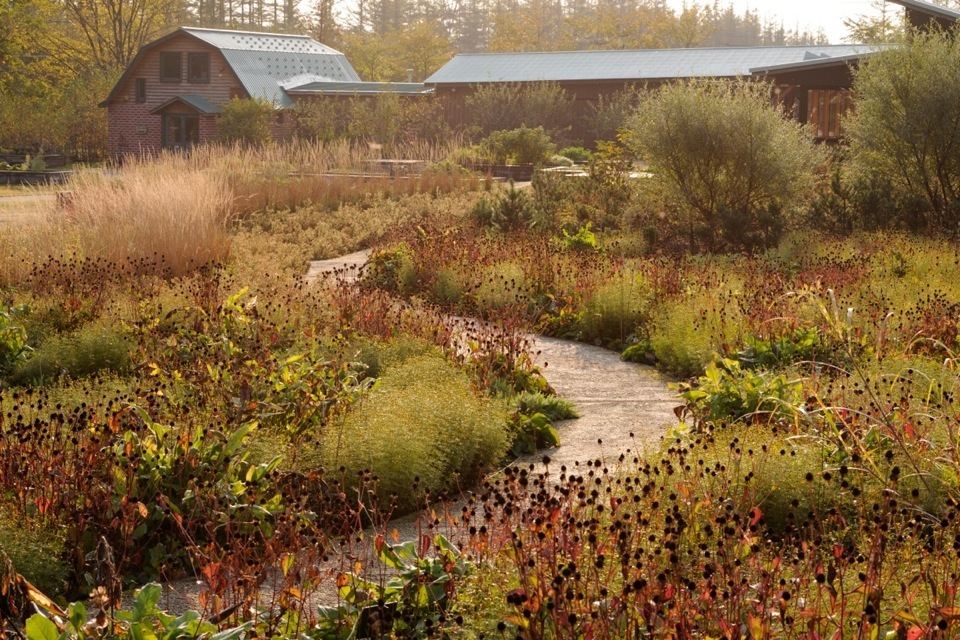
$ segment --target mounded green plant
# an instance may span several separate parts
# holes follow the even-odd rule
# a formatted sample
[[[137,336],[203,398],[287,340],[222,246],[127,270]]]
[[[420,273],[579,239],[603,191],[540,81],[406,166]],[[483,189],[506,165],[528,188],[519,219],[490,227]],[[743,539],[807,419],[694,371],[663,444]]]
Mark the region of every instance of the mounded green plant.
[[[483,136],[495,131],[523,127],[540,127],[552,133],[566,130],[571,123],[572,99],[560,85],[554,82],[536,82],[532,83],[486,83],[478,85],[466,99],[466,109],[472,125],[478,129]]]
[[[90,324],[75,332],[47,340],[33,352],[31,357],[18,363],[11,372],[10,379],[15,384],[35,384],[51,381],[64,375],[74,378],[86,377],[101,372],[126,373],[131,365],[130,343],[127,337],[115,328]]]
[[[27,312],[26,308],[11,308],[6,311],[0,310],[0,375],[4,374],[7,370],[24,357],[28,350],[27,335],[25,328],[15,321],[17,316]]]
[[[470,218],[480,226],[491,227],[502,231],[519,230],[531,227],[538,222],[538,213],[535,201],[525,190],[519,189],[511,182],[508,189],[500,191],[493,197],[484,197],[478,200],[470,212]]]
[[[591,155],[590,151],[582,147],[577,146],[575,147],[565,147],[557,152],[558,155],[565,157],[576,163],[585,163],[589,160]]]
[[[617,274],[608,282],[602,284],[586,297],[580,322],[581,339],[588,342],[597,342],[623,345],[631,335],[646,335],[650,329],[653,306],[653,290],[641,274],[628,271],[624,271]]]
[[[702,227],[695,234],[712,251],[772,246],[813,181],[813,172],[821,163],[821,153],[802,126],[785,118],[769,103],[769,86],[762,83],[696,80],[669,84],[646,96],[630,122],[624,137],[628,146],[648,161],[655,180],[662,186],[666,202],[686,215],[688,228]]]
[[[378,494],[385,498],[395,494],[399,509],[407,511],[416,506],[424,491],[435,493],[453,487],[458,479],[467,484],[475,480],[483,470],[490,470],[506,450],[506,419],[495,403],[476,394],[467,375],[438,355],[423,355],[410,358],[385,372],[366,400],[339,425],[331,425],[323,439],[323,458],[327,469],[345,468],[347,480],[355,479],[367,469],[377,480]]]
[[[45,594],[55,595],[63,592],[69,573],[64,558],[64,533],[52,527],[16,518],[8,509],[0,506],[0,551],[6,554],[12,562],[14,569]],[[0,578],[3,572],[2,560],[0,560]]]
[[[547,163],[556,150],[556,146],[542,126],[534,127],[522,126],[516,129],[495,131],[480,142],[478,146],[486,150],[495,163],[504,164],[522,164],[543,165]]]

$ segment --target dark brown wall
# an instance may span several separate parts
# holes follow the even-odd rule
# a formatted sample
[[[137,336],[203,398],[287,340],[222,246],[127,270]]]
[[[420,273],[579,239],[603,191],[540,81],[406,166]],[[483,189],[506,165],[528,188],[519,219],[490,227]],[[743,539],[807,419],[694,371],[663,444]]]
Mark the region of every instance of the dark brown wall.
[[[846,62],[833,66],[802,70],[778,72],[772,72],[760,78],[772,81],[775,85],[795,85],[807,88],[833,88],[848,89],[852,87],[853,81],[853,73],[851,68]]]
[[[907,18],[912,27],[918,30],[927,31],[933,24],[944,30],[948,30],[952,29],[956,26],[956,22],[948,19],[936,17],[924,12],[910,9],[906,9]]]

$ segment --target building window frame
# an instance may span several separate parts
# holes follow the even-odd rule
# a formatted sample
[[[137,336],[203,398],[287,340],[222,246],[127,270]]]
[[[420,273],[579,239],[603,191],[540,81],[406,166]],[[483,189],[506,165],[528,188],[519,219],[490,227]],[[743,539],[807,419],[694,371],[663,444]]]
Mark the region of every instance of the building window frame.
[[[163,148],[172,149],[189,149],[200,142],[200,118],[198,114],[180,113],[163,113],[161,123],[161,142]],[[168,139],[169,135],[175,135],[175,140]]]
[[[159,74],[161,82],[170,83],[181,83],[183,78],[182,59],[182,52],[162,52],[160,55]],[[176,74],[171,72],[176,68]],[[175,58],[176,62],[172,62]]]
[[[146,78],[137,78],[135,82],[135,101],[138,103],[145,103],[147,100],[147,82]]]
[[[187,81],[190,83],[210,83],[211,79],[211,56],[209,52],[189,52],[187,58]]]
[[[853,103],[849,90],[832,88],[828,89],[808,89],[807,118],[807,123],[813,126],[816,138],[822,140],[838,140],[844,137],[845,133],[843,120],[852,109]]]

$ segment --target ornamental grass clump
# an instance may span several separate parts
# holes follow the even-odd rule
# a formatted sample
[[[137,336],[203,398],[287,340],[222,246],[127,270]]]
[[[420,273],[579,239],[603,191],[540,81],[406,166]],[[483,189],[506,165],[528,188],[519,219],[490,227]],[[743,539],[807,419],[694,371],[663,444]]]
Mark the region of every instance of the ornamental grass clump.
[[[600,285],[586,297],[581,315],[581,339],[587,342],[609,343],[616,346],[622,345],[632,336],[645,333],[650,323],[653,306],[653,289],[641,273],[625,270],[617,273],[607,282]]]
[[[101,257],[116,263],[141,259],[161,259],[168,275],[183,275],[204,265],[222,262],[230,255],[230,239],[227,227],[233,196],[225,180],[210,172],[184,172],[173,163],[142,164],[130,162],[115,176],[91,172],[79,173],[68,186],[73,193],[69,210],[61,226],[62,237],[76,247],[76,251],[85,257]]]
[[[467,375],[438,355],[413,356],[385,372],[379,380],[378,386],[340,426],[330,426],[323,440],[323,457],[326,468],[345,468],[347,478],[357,479],[366,469],[378,479],[378,494],[382,497],[396,496],[397,508],[407,512],[417,505],[426,491],[432,494],[474,482],[484,470],[490,471],[506,450],[506,418],[493,402],[476,394]]]

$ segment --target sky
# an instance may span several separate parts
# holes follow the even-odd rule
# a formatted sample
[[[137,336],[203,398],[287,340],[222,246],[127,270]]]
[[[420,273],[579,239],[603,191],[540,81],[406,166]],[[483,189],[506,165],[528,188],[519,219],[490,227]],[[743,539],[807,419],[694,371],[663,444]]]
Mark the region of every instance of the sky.
[[[721,6],[732,4],[738,14],[747,9],[754,10],[758,13],[761,19],[768,17],[782,21],[785,28],[793,30],[799,26],[802,31],[805,27],[813,32],[822,27],[831,43],[840,44],[847,33],[842,21],[847,18],[874,14],[870,0],[721,0]],[[684,0],[667,0],[670,6],[679,11],[684,4]],[[699,4],[712,4],[712,2],[686,0],[686,5]],[[902,11],[901,6],[890,4],[889,8],[897,12]]]

